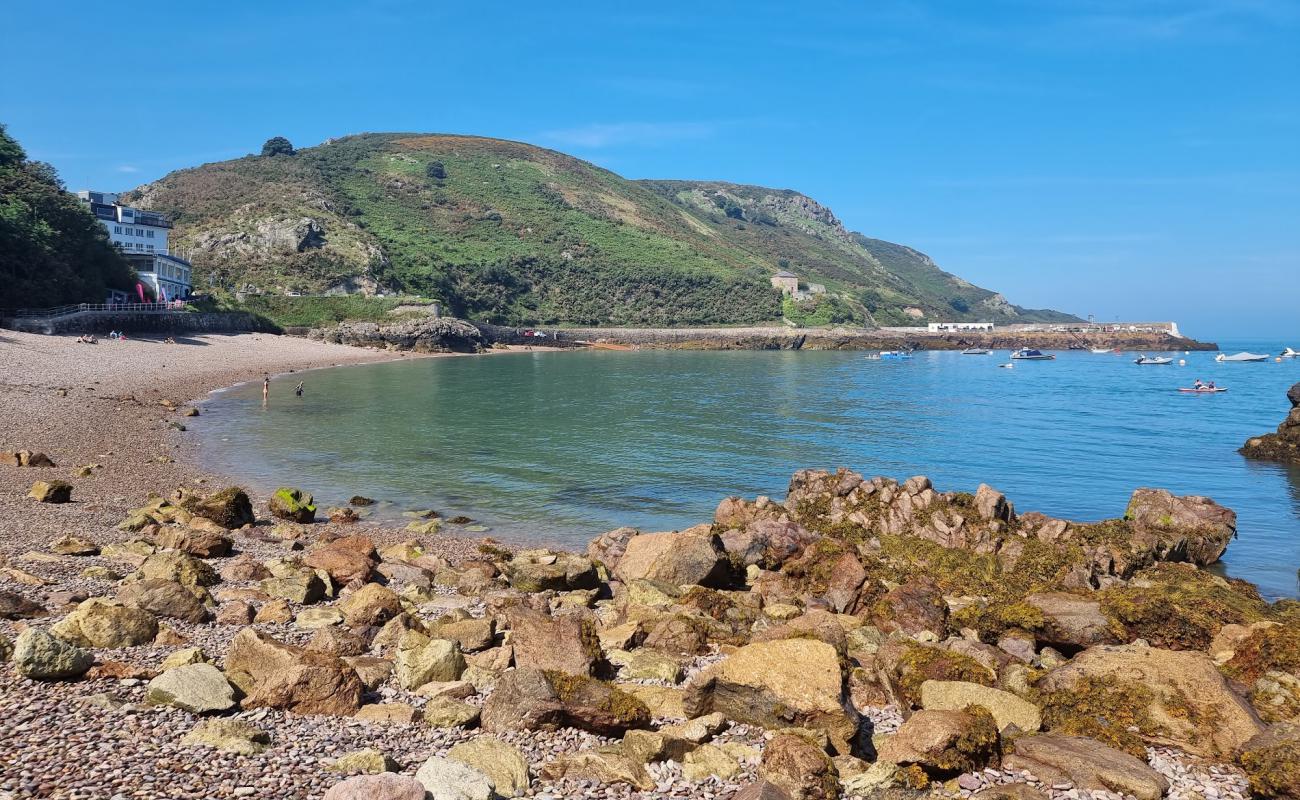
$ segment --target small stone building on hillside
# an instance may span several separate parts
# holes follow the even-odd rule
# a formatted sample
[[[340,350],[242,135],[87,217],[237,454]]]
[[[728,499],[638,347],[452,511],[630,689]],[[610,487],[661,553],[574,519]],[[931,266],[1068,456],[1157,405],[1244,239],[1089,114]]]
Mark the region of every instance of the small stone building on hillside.
[[[771,279],[772,285],[797,301],[805,300],[815,295],[826,293],[825,285],[820,284],[804,284],[801,289],[801,283],[797,275],[786,270],[782,270],[774,275]]]

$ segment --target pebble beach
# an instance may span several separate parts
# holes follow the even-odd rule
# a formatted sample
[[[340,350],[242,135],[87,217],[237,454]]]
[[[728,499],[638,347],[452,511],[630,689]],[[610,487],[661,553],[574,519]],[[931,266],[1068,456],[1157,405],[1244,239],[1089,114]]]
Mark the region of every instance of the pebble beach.
[[[414,515],[407,528],[368,523],[364,503],[297,520],[281,499],[247,487],[256,521],[226,527],[219,538],[232,548],[185,562],[164,537],[191,547],[212,524],[198,517],[193,499],[214,496],[228,481],[207,472],[184,431],[185,421],[206,392],[262,376],[405,357],[277,335],[194,336],[174,344],[151,340],[79,344],[75,338],[0,333],[0,452],[38,451],[55,467],[0,467],[0,646],[132,587],[151,558],[181,558],[187,569],[210,569],[208,588],[193,587],[210,605],[202,620],[158,619],[157,636],[128,646],[94,646],[94,664],[69,680],[38,679],[0,663],[0,798],[363,798],[395,772],[407,794],[437,799],[541,798],[735,798],[761,800],[944,796],[1015,800],[1245,800],[1252,792],[1227,751],[1192,752],[1154,737],[1140,757],[1052,732],[1029,737],[1057,748],[1099,747],[1108,763],[1089,766],[1086,757],[1016,761],[1011,743],[1043,724],[1035,707],[1027,731],[1000,723],[977,705],[911,710],[925,681],[1037,698],[1026,676],[1069,671],[1071,658],[1020,630],[990,644],[978,621],[959,629],[949,618],[977,600],[939,594],[929,576],[867,577],[886,557],[877,538],[857,544],[861,563],[827,532],[877,525],[957,542],[967,514],[971,541],[956,546],[977,549],[1023,524],[1024,536],[1070,538],[1066,523],[1034,514],[1020,522],[1006,499],[983,486],[978,497],[939,493],[919,476],[904,483],[840,473],[797,473],[786,505],[730,498],[719,506],[715,522],[649,537],[627,528],[594,540],[585,556],[550,551],[512,553],[496,544]],[[236,648],[286,649],[347,671],[355,698],[324,713],[297,713],[336,700],[306,697],[312,676],[300,675],[275,698],[232,664]],[[232,686],[249,695],[213,717],[159,699],[150,682],[196,663],[223,665]],[[1208,564],[1227,546],[1231,512],[1198,500],[1156,494],[1142,502],[1166,504],[1152,514],[1186,519]],[[1070,654],[1095,645],[1113,659],[1182,658],[1136,634],[1103,632],[1104,619],[1049,639]],[[1195,680],[1215,682],[1206,702],[1231,719],[1234,748],[1264,728],[1205,657],[1189,667]],[[456,760],[457,748],[492,739],[522,759],[523,778],[508,788]],[[263,739],[243,754],[187,741],[200,727],[218,719],[251,725]],[[1089,594],[1089,585],[1123,586],[1115,555],[1078,563],[1069,589]],[[537,724],[523,674],[547,677],[566,724]],[[448,641],[453,674],[407,680],[414,661]],[[326,594],[289,600],[275,599],[272,579],[314,581],[321,575]],[[62,480],[73,486],[71,502],[34,502],[32,480]],[[723,690],[732,665],[758,659],[757,673]],[[364,574],[353,576],[347,548],[364,539]],[[1172,551],[1166,544],[1135,536],[1146,549],[1133,560]],[[809,662],[767,661],[769,649],[806,654]],[[826,663],[831,685],[801,678]],[[582,692],[555,677],[554,670],[580,676]],[[1241,646],[1256,630],[1241,624],[1230,645]],[[464,713],[463,721],[427,725],[439,714]],[[616,692],[602,701],[582,701],[585,692]],[[619,689],[590,676],[613,672]],[[1061,617],[1078,628],[1077,603]],[[1060,600],[1043,603],[1049,626]]]

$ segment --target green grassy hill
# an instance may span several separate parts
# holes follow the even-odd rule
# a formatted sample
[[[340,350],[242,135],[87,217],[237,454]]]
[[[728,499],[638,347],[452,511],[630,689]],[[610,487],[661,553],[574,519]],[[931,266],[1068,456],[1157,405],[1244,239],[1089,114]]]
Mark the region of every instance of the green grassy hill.
[[[201,286],[210,275],[218,286],[306,292],[398,291],[443,299],[457,315],[500,322],[560,324],[692,325],[763,322],[781,318],[782,301],[768,279],[782,268],[828,288],[827,299],[785,311],[808,319],[893,324],[931,319],[985,319],[1002,322],[1070,317],[1058,313],[1024,310],[940,270],[923,253],[846,231],[829,210],[797,192],[719,183],[631,180],[564,154],[516,142],[453,135],[365,134],[338,139],[288,155],[254,156],[178,171],[135,191],[134,203],[172,215],[176,245],[191,255]]]

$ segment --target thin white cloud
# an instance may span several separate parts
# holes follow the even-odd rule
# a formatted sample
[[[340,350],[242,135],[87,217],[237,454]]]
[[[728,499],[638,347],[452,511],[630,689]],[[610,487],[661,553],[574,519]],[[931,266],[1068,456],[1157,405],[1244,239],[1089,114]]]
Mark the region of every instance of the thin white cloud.
[[[627,145],[644,146],[657,146],[679,141],[700,140],[711,138],[719,130],[719,124],[711,122],[620,122],[616,123],[595,123],[572,128],[547,131],[540,135],[540,139],[562,145],[595,149]]]
[[[126,164],[116,166],[115,171],[121,173],[134,173],[139,172],[139,168],[133,165]]]

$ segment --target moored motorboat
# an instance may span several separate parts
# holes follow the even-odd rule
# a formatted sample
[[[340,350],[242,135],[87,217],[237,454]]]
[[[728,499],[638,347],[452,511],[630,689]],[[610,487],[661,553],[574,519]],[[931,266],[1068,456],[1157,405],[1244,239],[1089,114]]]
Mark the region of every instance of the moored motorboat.
[[[988,355],[991,351],[984,348],[973,347],[962,350],[962,355]]]
[[[896,350],[898,351],[880,351],[879,356],[880,359],[889,360],[907,360],[911,359],[912,355],[910,351]]]
[[[1290,347],[1286,347],[1279,356],[1281,358],[1300,358],[1300,352]]]
[[[1157,357],[1141,356],[1134,361],[1135,364],[1140,365],[1168,365],[1172,364],[1173,360],[1171,357]]]
[[[1255,354],[1244,351],[1233,355],[1228,355],[1221,353],[1214,358],[1218,362],[1265,362],[1269,359],[1268,355]]]
[[[1221,393],[1229,391],[1226,387],[1203,387],[1199,388],[1181,387],[1177,389],[1181,393],[1208,394]]]
[[[1014,360],[1053,360],[1057,357],[1053,354],[1047,354],[1037,349],[1031,348],[1021,348],[1011,353],[1010,357]]]
[[[1089,351],[1094,354],[1110,354],[1117,351],[1107,348],[1093,348]]]

